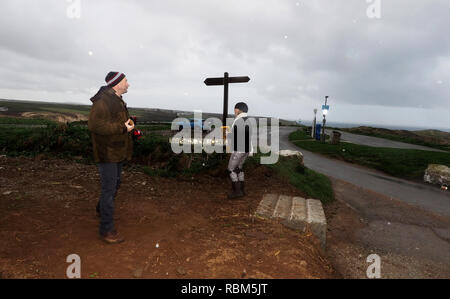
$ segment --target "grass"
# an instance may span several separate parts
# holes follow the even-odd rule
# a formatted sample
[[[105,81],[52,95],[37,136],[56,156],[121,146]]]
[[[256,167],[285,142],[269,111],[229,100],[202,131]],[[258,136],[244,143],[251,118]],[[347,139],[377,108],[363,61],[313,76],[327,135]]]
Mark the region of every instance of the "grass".
[[[82,157],[86,163],[92,163],[92,148],[90,134],[86,126],[80,126],[77,122],[66,125],[57,125],[50,122],[48,126],[43,128],[19,127],[0,128],[0,153],[4,153],[10,156],[35,156],[41,154],[63,157]],[[177,155],[173,154],[168,138],[150,132],[134,145],[134,156],[136,163],[142,165],[143,172],[151,176],[175,177],[194,174],[217,169],[225,169],[228,161],[228,156],[221,154],[185,154]],[[280,157],[279,163],[265,166],[273,169],[276,174],[286,178],[294,186],[305,193],[308,197],[319,199],[325,203],[333,200],[333,191],[329,179],[325,176],[300,166],[297,159]],[[4,122],[34,123],[40,124],[42,120],[24,119],[18,120],[11,118]],[[255,155],[245,164],[250,167],[259,165],[260,155]],[[147,167],[149,161],[162,165],[155,168]],[[186,159],[191,160],[189,169],[185,167]]]
[[[302,127],[302,128],[295,131],[289,135],[289,139],[290,141],[305,140],[309,140],[311,141],[316,140],[311,137],[311,128],[307,127]],[[331,137],[329,135],[325,135],[326,139],[327,140],[329,140]]]
[[[305,128],[304,128],[297,130],[292,133],[289,135],[289,139],[290,141],[301,140],[312,140],[312,138],[310,134],[308,134]]]
[[[446,153],[407,149],[379,148],[367,146],[348,143],[342,143],[335,145],[328,143],[313,142],[304,140],[292,141],[297,146],[306,150],[322,154],[334,158],[365,166],[379,170],[396,177],[407,179],[422,179],[425,171],[429,164],[440,164],[450,166],[450,155]]]

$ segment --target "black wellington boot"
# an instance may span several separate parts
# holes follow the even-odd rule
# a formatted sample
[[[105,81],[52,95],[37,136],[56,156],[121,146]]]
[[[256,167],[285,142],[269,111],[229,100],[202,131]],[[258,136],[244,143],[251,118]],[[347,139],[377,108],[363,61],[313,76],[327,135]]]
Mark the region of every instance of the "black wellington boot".
[[[247,195],[245,191],[245,181],[240,181],[240,187],[241,193],[245,196]]]
[[[244,196],[241,190],[240,183],[241,182],[232,182],[232,194],[231,192],[228,196],[228,199],[236,199]]]

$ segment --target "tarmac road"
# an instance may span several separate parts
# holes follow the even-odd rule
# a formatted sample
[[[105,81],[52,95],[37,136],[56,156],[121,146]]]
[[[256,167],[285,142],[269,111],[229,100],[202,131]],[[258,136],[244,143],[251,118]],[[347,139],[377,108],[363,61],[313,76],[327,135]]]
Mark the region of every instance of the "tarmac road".
[[[368,168],[333,159],[298,148],[289,141],[288,135],[297,128],[280,127],[280,149],[299,150],[303,153],[305,166],[330,177],[337,200],[343,202],[357,212],[366,226],[361,229],[357,229],[355,234],[347,234],[336,241],[331,241],[327,250],[331,260],[342,275],[347,278],[365,278],[366,256],[375,252],[380,256],[382,265],[382,278],[450,278],[450,191],[441,191],[439,187],[399,179]],[[330,231],[331,240],[342,234],[341,227]],[[350,232],[353,227],[346,227]]]
[[[300,149],[290,142],[288,136],[297,128],[289,127],[280,127],[280,149],[299,150],[303,153],[305,166],[315,171],[353,184],[385,195],[412,205],[418,206],[437,214],[450,218],[450,192],[441,190],[435,186],[413,182],[393,177],[372,169],[333,159],[301,149]]]

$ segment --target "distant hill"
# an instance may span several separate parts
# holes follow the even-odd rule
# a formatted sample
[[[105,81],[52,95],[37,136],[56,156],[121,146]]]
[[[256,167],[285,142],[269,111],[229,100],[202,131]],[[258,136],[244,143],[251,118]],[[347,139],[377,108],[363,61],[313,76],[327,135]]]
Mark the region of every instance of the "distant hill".
[[[37,119],[44,119],[62,122],[85,121],[88,117],[91,105],[54,103],[47,102],[12,100],[0,99],[0,116]],[[131,115],[137,116],[140,123],[171,123],[176,117],[192,118],[194,115],[192,111],[171,110],[154,108],[138,108],[128,107],[129,111]],[[204,112],[201,116],[205,119],[212,117],[222,118],[222,114],[218,113],[210,113]],[[280,119],[280,125],[288,126],[289,125],[296,125],[296,122],[287,120]],[[234,117],[230,113],[229,117]]]

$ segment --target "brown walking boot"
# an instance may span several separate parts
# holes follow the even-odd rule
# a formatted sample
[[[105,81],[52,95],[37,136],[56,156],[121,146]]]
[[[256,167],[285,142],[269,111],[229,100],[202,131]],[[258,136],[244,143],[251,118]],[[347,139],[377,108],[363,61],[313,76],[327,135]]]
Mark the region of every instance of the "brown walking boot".
[[[240,183],[241,182],[232,182],[232,191],[229,195],[228,193],[228,199],[235,199],[243,197],[244,195],[241,190]]]
[[[101,235],[102,240],[109,244],[116,244],[121,243],[125,241],[123,237],[121,235],[117,234],[119,233],[115,230],[112,231],[107,233],[103,235]]]

